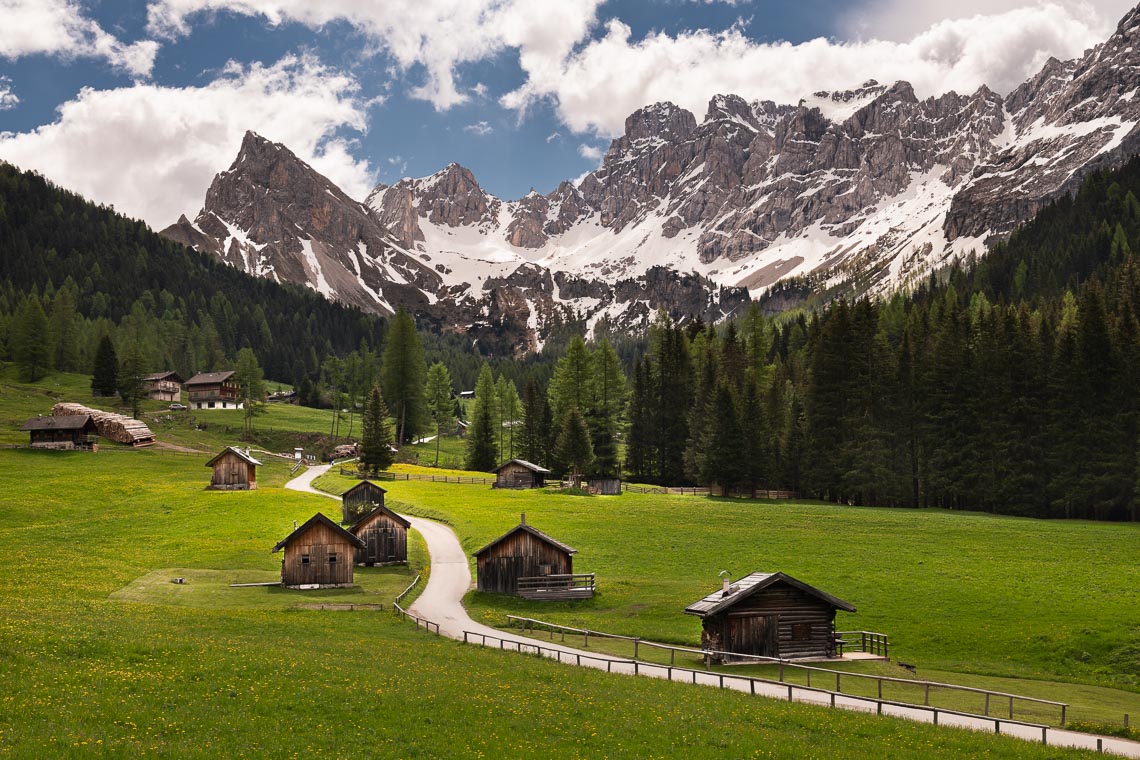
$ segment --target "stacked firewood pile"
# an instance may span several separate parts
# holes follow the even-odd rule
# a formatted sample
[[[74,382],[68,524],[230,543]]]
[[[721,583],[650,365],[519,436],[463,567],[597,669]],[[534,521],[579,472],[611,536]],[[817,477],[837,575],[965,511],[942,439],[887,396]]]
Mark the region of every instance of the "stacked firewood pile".
[[[147,446],[155,443],[155,435],[146,424],[138,420],[116,413],[89,408],[77,403],[60,402],[54,405],[51,416],[89,415],[93,421],[100,436],[121,443],[137,446]]]

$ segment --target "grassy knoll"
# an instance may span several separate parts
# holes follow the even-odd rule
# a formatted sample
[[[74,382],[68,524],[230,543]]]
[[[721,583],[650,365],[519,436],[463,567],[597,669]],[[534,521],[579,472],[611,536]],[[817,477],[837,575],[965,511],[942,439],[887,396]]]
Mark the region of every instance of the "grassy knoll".
[[[888,632],[894,657],[918,665],[921,677],[945,677],[965,683],[987,679],[1019,693],[1079,703],[1088,716],[1119,723],[1125,712],[1140,713],[1140,629],[1136,628],[1140,569],[1133,560],[1140,540],[1139,525],[1029,520],[935,510],[896,510],[633,494],[616,497],[580,497],[548,492],[502,492],[479,487],[412,482],[388,483],[389,497],[424,515],[441,516],[453,525],[471,552],[518,523],[519,512],[526,512],[528,521],[578,549],[575,570],[598,572],[599,594],[591,601],[572,604],[527,602],[504,596],[472,593],[467,600],[474,616],[501,626],[507,613],[538,617],[569,625],[687,645],[699,644],[700,622],[681,611],[718,584],[717,572],[727,568],[737,577],[753,570],[781,570],[856,604],[858,614],[839,613],[838,627]],[[329,474],[317,485],[337,493],[350,481]],[[1083,682],[1088,688],[1072,689],[1054,682]]]
[[[207,493],[201,458],[154,450],[94,454],[1,450],[0,493],[5,494],[0,539],[7,560],[0,564],[0,668],[0,757],[158,756],[225,757],[284,755],[402,757],[658,757],[833,756],[860,758],[966,756],[1053,758],[1079,755],[1015,740],[765,700],[703,688],[596,673],[515,654],[486,651],[429,636],[385,613],[303,610],[290,605],[323,598],[307,592],[227,588],[228,581],[273,578],[280,558],[268,549],[298,521],[334,502],[279,489],[285,465],[270,466],[258,492]],[[364,571],[350,598],[377,598],[405,584],[412,569]],[[188,578],[186,587],[168,583],[172,573]]]
[[[439,440],[439,467],[462,467],[466,456],[466,444],[465,439],[454,436],[444,435]],[[401,448],[401,459],[413,458],[421,465],[432,466],[436,460],[436,440],[426,441],[428,442],[407,445]]]

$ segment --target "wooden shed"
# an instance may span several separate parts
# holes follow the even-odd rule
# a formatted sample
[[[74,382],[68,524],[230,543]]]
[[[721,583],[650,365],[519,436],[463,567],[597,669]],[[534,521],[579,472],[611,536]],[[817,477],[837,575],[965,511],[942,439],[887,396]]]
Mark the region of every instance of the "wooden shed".
[[[540,488],[545,486],[545,477],[550,474],[550,470],[521,459],[513,459],[501,465],[495,470],[497,477],[493,488],[512,488],[517,489]]]
[[[855,613],[855,606],[780,572],[770,573],[755,572],[734,582],[724,579],[723,587],[686,608],[684,612],[702,618],[702,649],[786,659],[834,657],[836,653],[835,618],[837,609]]]
[[[349,529],[352,534],[363,541],[364,547],[356,551],[356,564],[369,565],[407,564],[407,533],[410,522],[386,507],[381,503],[365,515]]]
[[[352,586],[355,552],[365,547],[363,541],[319,512],[274,547],[273,553],[284,550],[281,573],[282,585],[288,588],[310,589],[321,588],[340,588]]]
[[[620,478],[616,477],[589,477],[587,481],[589,492],[601,495],[620,495],[622,492],[622,482]]]
[[[248,454],[248,450],[244,451],[235,447],[228,447],[207,462],[206,466],[213,468],[213,475],[209,488],[216,490],[253,490],[257,488],[256,475],[256,468],[262,464]]]
[[[377,506],[383,506],[386,490],[380,486],[365,479],[342,494],[342,524],[354,524],[371,511]]]
[[[525,514],[520,517],[520,524],[477,552],[477,587],[479,591],[506,593],[534,599],[565,599],[588,598],[594,594],[594,574],[573,575],[573,556],[577,551],[527,524]]]
[[[21,426],[21,430],[30,431],[30,447],[40,449],[71,450],[79,449],[97,451],[97,444],[92,440],[98,431],[90,415],[78,414],[76,415],[39,417],[28,420]]]

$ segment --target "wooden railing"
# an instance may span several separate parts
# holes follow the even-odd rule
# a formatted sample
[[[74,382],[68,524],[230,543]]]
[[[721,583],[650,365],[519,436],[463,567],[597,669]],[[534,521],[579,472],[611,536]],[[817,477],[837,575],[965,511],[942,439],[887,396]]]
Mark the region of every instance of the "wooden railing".
[[[421,580],[422,576],[418,574],[415,578],[394,600],[394,605],[399,605],[415,588]]]
[[[292,476],[296,475],[297,471],[306,465],[306,463],[303,459],[298,461],[290,468],[290,475]]]
[[[399,473],[387,471],[382,471],[367,475],[340,467],[340,475],[347,477],[386,481],[420,481],[440,483],[487,485],[495,483],[495,478],[464,476],[433,475],[417,473]]]
[[[519,596],[529,599],[574,599],[592,596],[595,591],[595,573],[585,574],[560,574],[530,577],[521,577],[517,579],[517,587]]]
[[[889,657],[889,646],[887,634],[863,631],[840,631],[835,633],[842,641],[842,648],[847,651],[856,651],[873,654],[884,658]]]
[[[588,647],[590,638],[626,641],[633,643],[633,661],[639,661],[641,646],[670,652],[670,667],[674,667],[677,652],[703,658],[707,664],[714,658],[728,655],[739,664],[742,659],[758,664],[778,667],[777,679],[758,679],[786,683],[786,670],[805,673],[806,688],[819,688],[812,686],[812,673],[817,674],[817,684],[819,677],[834,678],[835,684],[834,693],[843,694],[843,679],[852,679],[875,682],[877,695],[874,700],[890,703],[883,696],[883,683],[903,685],[921,689],[923,696],[922,707],[929,708],[932,689],[972,693],[984,696],[983,716],[989,717],[993,700],[1007,704],[1009,720],[1013,720],[1016,701],[1058,707],[1060,711],[1059,725],[1063,727],[1066,721],[1068,703],[948,683],[857,673],[801,664],[784,659],[670,645],[649,641],[639,638],[571,627],[525,617],[507,615],[508,622],[532,633],[537,625],[549,631],[552,640],[556,631],[562,632],[564,642],[566,633],[583,636],[583,647]],[[917,705],[917,702],[897,702],[901,704]],[[943,712],[954,711],[937,708]]]

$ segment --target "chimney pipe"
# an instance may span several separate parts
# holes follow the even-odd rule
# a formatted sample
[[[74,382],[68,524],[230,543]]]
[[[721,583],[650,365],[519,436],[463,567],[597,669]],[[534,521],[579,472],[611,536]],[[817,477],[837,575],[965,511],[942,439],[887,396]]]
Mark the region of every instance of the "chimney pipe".
[[[729,595],[731,587],[731,577],[729,571],[723,569],[719,574],[722,579],[722,594],[725,596]]]
[[[525,513],[521,513],[520,520],[520,525],[526,525],[526,518]]]
[[[294,520],[293,523],[293,530],[296,531],[298,527],[298,524],[296,520]]]

